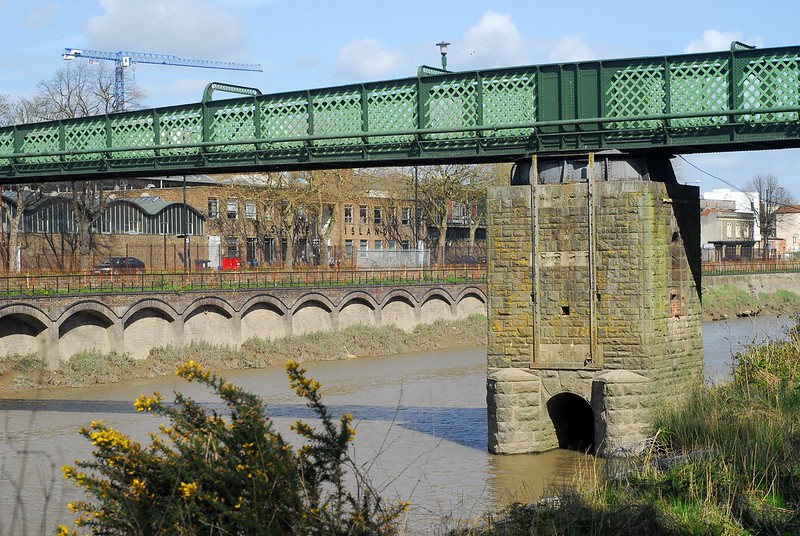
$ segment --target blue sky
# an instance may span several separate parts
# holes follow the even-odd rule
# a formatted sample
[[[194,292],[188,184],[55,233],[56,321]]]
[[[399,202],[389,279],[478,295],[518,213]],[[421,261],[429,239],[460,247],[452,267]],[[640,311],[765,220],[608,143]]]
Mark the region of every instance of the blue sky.
[[[592,59],[662,55],[727,49],[732,39],[763,47],[800,45],[797,27],[798,3],[779,0],[766,3],[674,0],[658,12],[657,4],[637,1],[582,2],[522,0],[472,1],[429,1],[407,0],[403,2],[331,0],[0,0],[0,91],[13,97],[33,95],[38,81],[49,78],[62,65],[61,52],[66,47],[112,51],[125,50],[171,54],[191,58],[259,63],[265,68],[261,74],[140,64],[132,68],[136,83],[147,92],[146,105],[161,106],[198,101],[207,82],[220,81],[256,87],[267,93],[414,75],[419,64],[439,65],[439,54],[435,42],[450,41],[449,69],[467,70],[510,65],[574,61]],[[685,156],[694,165],[738,186],[756,174],[772,173],[796,194],[800,194],[800,150]],[[681,162],[679,172],[685,182],[699,181],[703,191],[727,186]]]

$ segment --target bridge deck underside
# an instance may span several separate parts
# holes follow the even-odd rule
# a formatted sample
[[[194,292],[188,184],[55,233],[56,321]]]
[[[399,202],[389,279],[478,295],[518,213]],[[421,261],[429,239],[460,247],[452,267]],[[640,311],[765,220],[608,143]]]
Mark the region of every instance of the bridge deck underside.
[[[442,74],[305,91],[224,100],[109,115],[0,128],[0,173],[7,181],[62,180],[67,177],[101,178],[108,176],[248,170],[299,169],[441,162],[510,160],[524,154],[612,149],[670,153],[800,147],[800,47],[779,48],[534,66]]]

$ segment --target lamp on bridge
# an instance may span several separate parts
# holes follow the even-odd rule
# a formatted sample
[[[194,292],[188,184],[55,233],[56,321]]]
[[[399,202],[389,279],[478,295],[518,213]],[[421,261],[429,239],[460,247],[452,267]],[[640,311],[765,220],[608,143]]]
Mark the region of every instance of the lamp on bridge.
[[[441,57],[441,64],[443,70],[447,70],[447,49],[450,43],[442,41],[436,44],[440,49]]]

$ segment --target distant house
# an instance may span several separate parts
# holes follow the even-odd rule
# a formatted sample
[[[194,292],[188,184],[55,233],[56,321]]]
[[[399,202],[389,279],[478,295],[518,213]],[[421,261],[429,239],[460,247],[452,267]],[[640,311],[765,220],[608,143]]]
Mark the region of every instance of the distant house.
[[[737,210],[737,202],[732,199],[723,200],[701,199],[701,241],[703,245],[703,260],[710,261],[746,260],[753,259],[753,249],[757,241],[754,236],[755,224],[754,213],[747,211]]]
[[[783,240],[785,249],[784,255],[793,258],[800,258],[800,205],[784,205],[777,209],[776,214],[776,236]]]

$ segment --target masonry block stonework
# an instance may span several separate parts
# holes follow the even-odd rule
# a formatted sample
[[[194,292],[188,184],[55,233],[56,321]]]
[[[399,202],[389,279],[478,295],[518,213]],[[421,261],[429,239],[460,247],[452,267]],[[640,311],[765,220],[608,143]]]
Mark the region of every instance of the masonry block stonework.
[[[495,453],[539,452],[559,447],[589,449],[606,454],[645,438],[653,409],[671,401],[703,381],[703,372],[699,284],[700,271],[699,204],[697,187],[637,178],[628,179],[548,183],[493,188],[488,195],[489,264],[488,295],[489,332],[487,396],[489,419],[489,450]]]

